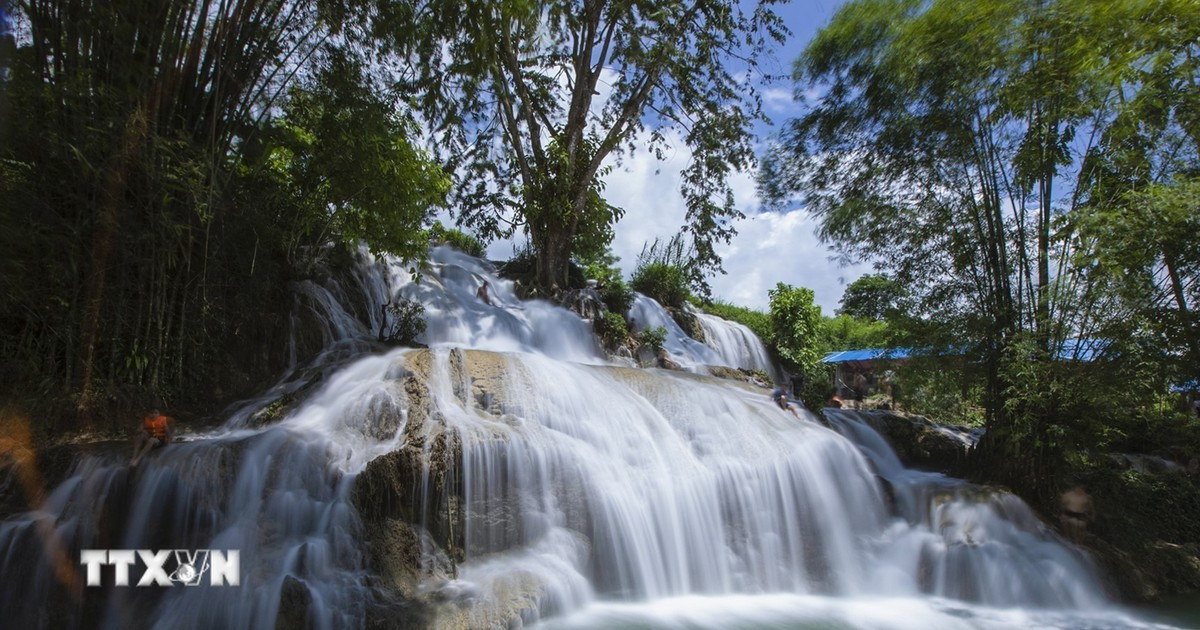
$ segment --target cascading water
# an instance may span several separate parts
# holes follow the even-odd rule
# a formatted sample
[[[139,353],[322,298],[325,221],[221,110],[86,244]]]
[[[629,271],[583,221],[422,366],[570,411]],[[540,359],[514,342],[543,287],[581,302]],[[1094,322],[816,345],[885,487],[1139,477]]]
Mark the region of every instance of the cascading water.
[[[305,288],[308,302],[333,315],[325,328],[326,348],[361,346],[359,358],[321,363],[322,381],[278,423],[254,429],[240,409],[223,428],[156,451],[135,471],[124,466],[125,448],[82,457],[65,480],[35,509],[0,520],[0,610],[18,627],[271,627],[300,605],[305,623],[324,628],[406,624],[407,608],[385,605],[406,565],[385,570],[377,562],[389,549],[411,555],[412,582],[402,595],[428,606],[434,626],[503,627],[539,620],[551,627],[800,627],[1137,627],[1145,624],[1109,607],[1085,556],[1045,530],[1019,500],[940,476],[905,470],[880,437],[850,413],[832,413],[832,431],[804,411],[800,420],[774,406],[761,389],[699,374],[606,365],[584,321],[545,302],[520,301],[486,263],[449,250],[435,249],[419,283],[410,280],[400,262],[364,260],[358,307],[337,303],[337,291],[315,284]],[[81,604],[62,591],[56,546],[77,570],[80,548],[240,548],[241,587],[85,588]],[[397,295],[422,301],[430,319],[422,350],[383,350],[371,341],[382,306]],[[640,295],[633,312],[639,326],[675,324],[654,319],[663,309]],[[677,337],[673,347],[706,364],[717,352]],[[490,282],[493,307],[474,298],[481,281]],[[875,476],[888,480],[894,506]]]
[[[514,282],[497,276],[487,263],[447,247],[431,249],[428,268],[422,272],[420,282],[413,281],[404,264],[393,259],[381,262],[386,266],[389,284],[404,299],[415,300],[424,305],[428,324],[426,332],[417,339],[430,346],[448,345],[505,352],[534,352],[565,361],[599,363],[605,361],[588,324],[568,311],[544,300],[521,300],[516,297]],[[489,284],[490,306],[476,298],[477,289],[485,281]]]
[[[650,328],[665,328],[666,338],[663,347],[671,358],[686,367],[694,369],[701,366],[723,364],[720,355],[712,348],[688,336],[665,309],[656,301],[640,293],[636,293],[634,302],[627,316],[632,320],[635,331],[640,332]]]
[[[782,381],[781,374],[770,358],[768,351],[762,341],[745,325],[705,313],[697,312],[693,314],[699,322],[705,335],[705,344],[713,348],[719,356],[721,365],[761,371],[768,375],[775,382]]]
[[[902,525],[886,531],[880,550],[883,565],[896,567],[911,575],[924,574],[922,590],[943,596],[1001,606],[1032,605],[1096,608],[1105,600],[1090,562],[1080,551],[1070,546],[1046,528],[1020,499],[1007,492],[980,487],[937,473],[906,469],[880,434],[869,425],[862,412],[832,408],[824,413],[834,428],[862,449],[879,475],[888,482]]]

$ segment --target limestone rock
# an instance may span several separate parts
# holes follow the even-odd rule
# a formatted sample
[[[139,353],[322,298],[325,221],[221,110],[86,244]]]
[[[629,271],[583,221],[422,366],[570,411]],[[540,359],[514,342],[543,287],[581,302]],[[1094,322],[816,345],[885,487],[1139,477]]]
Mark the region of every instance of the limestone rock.
[[[301,581],[294,577],[289,575],[283,581],[278,612],[275,625],[276,630],[289,630],[313,627],[309,618],[309,611],[312,601],[312,596],[307,586]]]
[[[748,383],[757,387],[768,388],[772,387],[770,380],[766,375],[759,371],[753,371],[742,368],[738,368],[723,366],[707,365],[706,368],[711,375],[719,378]]]
[[[685,308],[681,309],[666,307],[666,309],[675,321],[686,334],[697,341],[704,343],[706,342],[706,335],[703,328],[695,314]]]

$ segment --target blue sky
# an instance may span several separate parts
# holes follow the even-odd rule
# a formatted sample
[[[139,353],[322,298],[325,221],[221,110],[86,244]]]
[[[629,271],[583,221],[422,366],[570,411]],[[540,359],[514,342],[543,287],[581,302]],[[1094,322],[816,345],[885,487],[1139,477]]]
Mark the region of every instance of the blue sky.
[[[814,236],[814,223],[802,209],[784,213],[761,211],[755,188],[754,173],[739,173],[733,180],[736,203],[747,218],[737,223],[738,234],[730,245],[719,247],[727,274],[709,279],[715,296],[743,306],[765,309],[768,303],[767,290],[779,282],[811,288],[824,314],[833,314],[846,284],[869,270],[867,265],[843,267],[831,260],[832,252]],[[644,243],[656,238],[668,239],[679,231],[685,220],[685,207],[679,192],[680,172],[689,158],[682,141],[664,163],[643,152],[639,152],[607,175],[606,198],[627,212],[618,224],[612,248],[626,274],[631,272]],[[841,0],[797,0],[779,9],[793,35],[764,67],[765,72],[775,75],[790,75],[792,63],[812,36],[833,16]],[[760,125],[756,132],[761,146],[779,125],[799,112],[791,97],[794,85],[788,80],[769,86],[764,94],[766,112],[776,125]],[[506,258],[512,254],[512,242],[496,242],[489,247],[490,258]]]

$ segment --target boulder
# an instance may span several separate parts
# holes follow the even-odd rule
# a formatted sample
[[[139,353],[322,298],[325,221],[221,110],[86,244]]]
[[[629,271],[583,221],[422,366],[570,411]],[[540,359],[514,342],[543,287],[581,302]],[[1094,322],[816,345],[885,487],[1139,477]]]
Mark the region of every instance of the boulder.
[[[659,368],[671,370],[681,370],[682,368],[677,362],[670,358],[669,354],[667,353],[665,349],[660,349],[656,355],[656,364]]]
[[[274,627],[278,630],[289,630],[313,627],[308,614],[312,603],[312,595],[308,588],[301,580],[289,575],[284,578],[281,591],[279,609]]]
[[[1187,469],[1176,462],[1160,456],[1140,453],[1111,453],[1107,456],[1119,467],[1126,470],[1133,470],[1139,473],[1149,474],[1184,473]]]

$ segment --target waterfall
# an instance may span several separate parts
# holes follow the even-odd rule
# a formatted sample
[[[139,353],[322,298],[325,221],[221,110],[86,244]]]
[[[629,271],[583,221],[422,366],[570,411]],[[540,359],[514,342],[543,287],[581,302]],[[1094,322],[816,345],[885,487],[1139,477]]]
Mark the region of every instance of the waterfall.
[[[447,247],[431,249],[427,267],[422,270],[419,281],[412,281],[406,265],[394,259],[384,259],[390,282],[401,298],[419,301],[425,306],[427,330],[418,340],[431,346],[454,346],[508,352],[534,352],[565,361],[600,364],[604,359],[588,324],[569,311],[544,300],[521,300],[517,298],[514,283],[497,275],[490,264]],[[476,299],[476,291],[484,281],[489,282],[491,306]]]
[[[768,375],[774,383],[782,380],[779,370],[772,362],[764,344],[747,326],[706,313],[695,312],[694,315],[700,323],[705,335],[705,344],[713,348],[720,358],[720,365],[761,371]]]
[[[658,302],[640,293],[635,293],[635,300],[627,316],[633,321],[635,331],[640,332],[650,328],[662,327],[667,331],[664,348],[672,359],[684,366],[694,369],[703,365],[711,365],[722,364],[720,355],[710,347],[690,337]]]
[[[351,282],[299,285],[298,307],[319,315],[322,350],[314,361],[289,371],[274,389],[301,397],[280,420],[259,427],[247,421],[260,398],[231,413],[226,425],[154,451],[136,470],[126,467],[127,446],[98,447],[78,457],[62,482],[37,505],[0,521],[0,607],[13,627],[269,628],[297,609],[314,628],[360,627],[373,623],[508,627],[537,621],[552,627],[798,627],[1140,627],[1145,624],[1110,605],[1085,554],[1049,532],[1017,497],[938,475],[906,470],[880,435],[852,412],[830,412],[831,430],[805,409],[798,418],[774,406],[763,389],[698,373],[608,365],[584,321],[549,302],[521,300],[488,263],[439,247],[415,280],[401,261],[363,256]],[[81,548],[241,550],[241,587],[84,587],[79,602],[62,586],[63,560],[78,575]],[[397,296],[424,303],[428,320],[423,349],[386,349],[373,341],[381,306]],[[640,295],[632,312],[639,327],[664,325],[673,356],[690,357],[694,365],[723,362],[718,351],[688,339],[658,304]],[[390,549],[404,551],[412,583],[399,590],[374,562]],[[492,307],[474,297],[483,280],[491,284]]]
[[[859,446],[880,476],[888,482],[904,526],[890,529],[880,550],[884,563],[926,574],[924,590],[941,596],[1002,606],[1020,605],[1097,607],[1105,600],[1089,559],[1042,524],[1025,503],[1007,491],[982,487],[936,473],[905,469],[882,436],[866,421],[864,412],[832,408],[825,411],[834,429]]]

